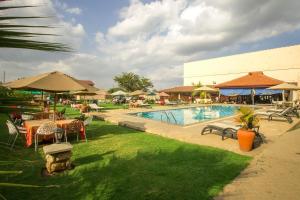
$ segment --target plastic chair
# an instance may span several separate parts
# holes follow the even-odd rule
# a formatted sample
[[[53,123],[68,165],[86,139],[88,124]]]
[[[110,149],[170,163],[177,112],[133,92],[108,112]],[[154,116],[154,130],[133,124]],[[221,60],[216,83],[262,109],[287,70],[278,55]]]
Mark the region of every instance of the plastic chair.
[[[38,136],[45,136],[54,135],[55,137],[53,137],[53,144],[54,142],[54,138],[56,137],[55,132],[56,134],[57,126],[54,122],[47,122],[43,124],[37,129],[37,131],[35,135],[35,151],[37,151],[38,145]]]
[[[17,127],[14,123],[9,120],[8,121],[7,119],[6,124],[8,128],[9,137],[8,140],[7,144],[11,146],[10,149],[12,150],[19,135],[22,134],[26,134],[26,129],[22,127]],[[11,144],[9,143],[12,142]]]
[[[76,134],[77,136],[77,142],[79,139],[78,140],[79,136],[82,126],[82,122],[79,120],[75,120],[73,121],[66,126],[65,131],[65,140],[67,143],[67,135],[70,134]]]
[[[90,116],[86,119],[85,119],[83,123],[84,123],[84,126],[88,126],[91,122],[92,124],[93,118],[93,116]]]

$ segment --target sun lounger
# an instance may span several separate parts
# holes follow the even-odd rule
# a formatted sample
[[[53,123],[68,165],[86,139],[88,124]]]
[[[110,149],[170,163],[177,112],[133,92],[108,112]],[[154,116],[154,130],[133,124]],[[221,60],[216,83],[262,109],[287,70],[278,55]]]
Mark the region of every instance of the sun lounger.
[[[177,105],[179,104],[175,102],[171,102],[167,99],[164,100],[166,106],[167,105]]]
[[[293,108],[291,107],[289,107],[280,112],[261,112],[263,111],[259,112],[256,112],[255,115],[259,115],[268,117],[268,120],[272,120],[273,117],[283,118],[287,120],[290,123],[294,122],[293,121],[290,115],[291,114],[293,113]]]
[[[89,104],[89,106],[91,109],[92,110],[96,110],[97,112],[105,107],[99,107],[97,104],[93,103],[94,104]]]
[[[211,134],[213,130],[215,130],[221,133],[222,139],[223,141],[226,134],[231,134],[232,138],[234,138],[234,134],[235,136],[237,132],[241,127],[241,126],[233,124],[219,122],[215,122],[207,125],[202,129],[201,135],[204,135],[208,130]]]
[[[140,107],[152,108],[151,107],[151,105],[147,103],[141,102],[143,101],[138,100],[137,102],[137,106]]]
[[[293,106],[295,107],[292,107],[290,114],[292,116],[296,116],[298,119],[300,116],[299,115],[297,106]],[[284,109],[280,109],[272,108],[274,109],[269,109],[265,112],[273,113],[271,112],[275,113],[279,113],[284,111]]]
[[[223,121],[225,122],[214,122],[206,125],[202,130],[201,135],[204,135],[205,133],[205,132],[209,131],[209,133],[212,133],[213,130],[217,131],[221,133],[222,140],[224,140],[224,138],[227,134],[231,134],[231,138],[237,139],[237,132],[241,127],[241,125],[231,123],[226,121],[227,122]],[[263,140],[260,134],[259,133],[259,126],[253,128],[254,131],[256,136],[263,142]]]

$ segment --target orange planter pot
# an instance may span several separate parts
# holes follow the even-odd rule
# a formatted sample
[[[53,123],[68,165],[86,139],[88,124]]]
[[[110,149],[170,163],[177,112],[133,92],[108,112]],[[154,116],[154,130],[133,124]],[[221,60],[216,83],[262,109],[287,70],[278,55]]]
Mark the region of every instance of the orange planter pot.
[[[254,131],[248,130],[239,129],[237,133],[239,145],[241,150],[244,151],[251,151],[252,149],[254,139],[255,135]]]

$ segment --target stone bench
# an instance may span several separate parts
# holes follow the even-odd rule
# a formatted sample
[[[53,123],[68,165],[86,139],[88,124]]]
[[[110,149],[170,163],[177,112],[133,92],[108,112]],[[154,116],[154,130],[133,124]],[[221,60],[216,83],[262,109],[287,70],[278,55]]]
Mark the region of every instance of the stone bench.
[[[57,144],[53,144],[42,147],[45,155],[46,162],[46,166],[48,173],[52,173],[54,172],[66,170],[71,168],[71,162],[72,150],[73,146],[69,143],[61,143]]]

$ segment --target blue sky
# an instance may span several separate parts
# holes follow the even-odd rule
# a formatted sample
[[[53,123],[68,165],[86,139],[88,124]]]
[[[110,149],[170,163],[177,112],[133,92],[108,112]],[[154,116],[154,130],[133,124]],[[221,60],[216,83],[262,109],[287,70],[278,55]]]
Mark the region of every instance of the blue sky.
[[[94,47],[94,38],[97,31],[106,32],[109,27],[114,25],[118,21],[120,9],[124,7],[129,5],[129,0],[85,0],[87,1],[79,0],[70,0],[68,1],[58,1],[62,3],[66,3],[69,7],[74,8],[78,8],[82,9],[81,14],[76,15],[69,13],[64,12],[60,7],[61,6],[56,6],[59,12],[64,15],[67,20],[71,21],[73,17],[77,22],[83,24],[87,34],[85,38],[86,41],[81,48],[81,51],[92,51]]]
[[[55,70],[62,71],[80,79],[89,79],[94,81],[99,88],[109,88],[114,85],[113,77],[123,72],[134,72],[151,79],[157,89],[181,85],[183,80],[183,63],[191,61],[279,47],[300,44],[300,15],[298,11],[300,1],[296,0],[281,1],[281,0],[266,1],[257,0],[247,1],[229,0],[225,1],[211,0],[164,0],[158,1],[140,0],[14,0],[9,3],[15,4],[22,3],[39,5],[38,8],[28,8],[17,14],[26,15],[46,15],[55,17],[48,19],[47,24],[57,26],[52,32],[62,36],[55,38],[48,38],[44,40],[64,42],[68,44],[76,50],[72,53],[48,53],[24,50],[10,49],[0,52],[0,71],[5,70],[9,80],[24,76],[31,75],[32,71],[39,73]],[[30,24],[39,23],[34,19]]]

